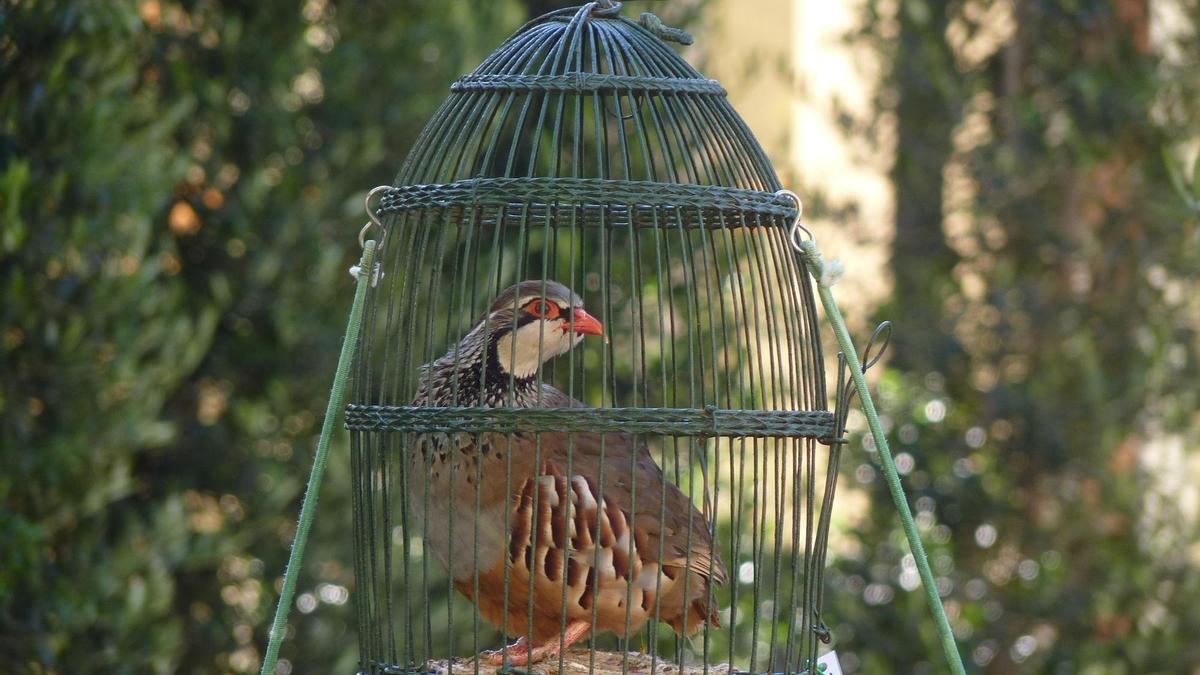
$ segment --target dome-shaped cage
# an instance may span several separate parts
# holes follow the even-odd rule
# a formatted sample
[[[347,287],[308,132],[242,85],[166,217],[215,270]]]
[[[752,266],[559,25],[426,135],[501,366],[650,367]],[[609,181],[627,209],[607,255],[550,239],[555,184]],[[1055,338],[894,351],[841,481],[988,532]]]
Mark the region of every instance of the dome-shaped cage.
[[[841,437],[841,417],[829,412],[813,295],[807,271],[788,241],[797,205],[783,195],[771,164],[717,82],[701,77],[652,30],[596,3],[551,13],[526,25],[471,73],[457,80],[377,206],[387,232],[381,243],[382,279],[370,290],[346,425],[351,430],[360,669],[368,673],[426,672],[440,659],[467,657],[501,646],[504,635],[545,642],[548,628],[596,627],[592,650],[638,651],[691,666],[726,662],[748,671],[795,672],[811,668],[823,632],[819,588],[836,468],[819,444]],[[520,328],[541,325],[535,361],[519,356]],[[502,291],[525,279],[534,282],[498,299]]]

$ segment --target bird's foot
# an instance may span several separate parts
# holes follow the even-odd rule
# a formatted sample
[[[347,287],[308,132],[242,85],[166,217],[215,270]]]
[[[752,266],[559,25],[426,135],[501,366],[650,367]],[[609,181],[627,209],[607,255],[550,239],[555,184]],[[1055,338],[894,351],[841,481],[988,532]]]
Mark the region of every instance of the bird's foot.
[[[517,661],[516,658],[527,658],[529,652],[527,639],[522,637],[511,644],[501,649],[485,651],[481,654],[480,659],[483,662],[493,666],[502,666],[507,658],[515,665],[520,665],[526,663],[526,661]]]
[[[561,636],[556,636],[535,647],[531,650],[528,646],[528,641],[523,637],[508,647],[506,656],[505,650],[485,652],[482,659],[490,665],[503,665],[505,661],[514,666],[525,666],[537,663],[547,658],[556,656],[567,649],[590,632],[591,626],[587,621],[578,620],[570,622]]]

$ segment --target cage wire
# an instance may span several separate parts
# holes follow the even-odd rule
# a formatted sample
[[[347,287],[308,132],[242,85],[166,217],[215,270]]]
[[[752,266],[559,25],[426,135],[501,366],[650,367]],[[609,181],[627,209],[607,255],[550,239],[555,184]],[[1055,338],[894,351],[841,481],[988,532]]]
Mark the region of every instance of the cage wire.
[[[788,239],[798,204],[784,196],[768,159],[715,80],[705,79],[664,42],[688,38],[646,14],[639,23],[620,16],[620,4],[591,3],[548,14],[525,25],[472,72],[456,81],[376,207],[387,229],[380,253],[384,275],[369,292],[346,423],[351,431],[356,604],[361,673],[493,672],[496,663],[522,654],[515,645],[488,659],[475,657],[517,638],[548,645],[579,624],[588,631],[575,648],[543,659],[561,671],[569,658],[583,669],[649,673],[679,667],[703,671],[798,672],[812,669],[828,630],[821,618],[822,579],[845,411],[829,412],[811,279]],[[545,330],[537,337],[538,370],[530,376],[495,369],[503,345],[516,355],[514,324],[528,300],[565,302],[568,332],[581,320],[554,282],[571,289],[601,324],[607,339],[589,338],[551,359]],[[498,295],[525,279],[524,294]],[[683,560],[668,560],[672,547],[685,551]],[[835,400],[848,400],[843,376]]]

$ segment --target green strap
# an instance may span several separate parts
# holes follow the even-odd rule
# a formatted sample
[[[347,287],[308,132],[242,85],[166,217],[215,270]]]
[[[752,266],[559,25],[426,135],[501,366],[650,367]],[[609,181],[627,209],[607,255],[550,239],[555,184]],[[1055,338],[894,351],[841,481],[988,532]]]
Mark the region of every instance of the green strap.
[[[260,675],[273,675],[296,587],[309,532],[314,518],[322,479],[327,462],[330,441],[339,413],[344,408],[345,387],[358,339],[366,293],[374,272],[375,240],[365,241],[361,259],[357,267],[352,270],[357,278],[357,285],[344,340],[339,358],[315,455],[301,508],[298,526],[284,575],[284,582],[278,602]]]
[[[936,622],[942,648],[948,665],[955,675],[965,675],[965,670],[941,600],[937,591],[934,578],[885,435],[867,385],[862,367],[841,313],[832,294],[831,288],[840,270],[831,266],[827,268],[814,242],[809,239],[800,242],[800,249],[818,285],[818,289],[826,314],[833,326],[839,346],[846,359],[878,452],[893,501],[900,515],[904,531],[917,565],[927,602]]]

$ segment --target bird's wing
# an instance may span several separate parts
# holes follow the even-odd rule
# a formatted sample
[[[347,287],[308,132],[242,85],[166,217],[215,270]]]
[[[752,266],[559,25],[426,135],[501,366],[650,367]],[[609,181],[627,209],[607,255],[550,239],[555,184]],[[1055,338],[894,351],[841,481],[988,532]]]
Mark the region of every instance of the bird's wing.
[[[583,478],[597,503],[602,502],[619,510],[628,519],[632,516],[632,532],[640,557],[645,561],[659,562],[660,556],[664,565],[686,568],[722,584],[726,578],[726,570],[715,553],[707,521],[690,500],[671,480],[666,479],[646,447],[637,443],[631,435],[622,433],[572,433],[549,432],[542,434],[543,456],[551,471]]]
[[[624,433],[572,433],[546,432],[541,434],[540,450],[532,439],[525,439],[535,447],[514,454],[531,463],[538,456],[544,461],[541,467],[527,466],[516,474],[527,476],[550,473],[584,478],[597,503],[602,491],[603,501],[618,508],[627,518],[631,515],[640,555],[645,559],[658,562],[661,542],[663,564],[687,568],[720,584],[725,584],[727,573],[715,550],[706,519],[695,507],[692,501],[672,481],[667,480],[644,444],[639,444],[632,435]],[[543,384],[541,400],[544,407],[588,407],[550,384]],[[604,486],[600,485],[602,463]]]
[[[542,383],[542,406],[554,408],[563,407],[587,407],[586,404],[572,397],[551,385]]]

